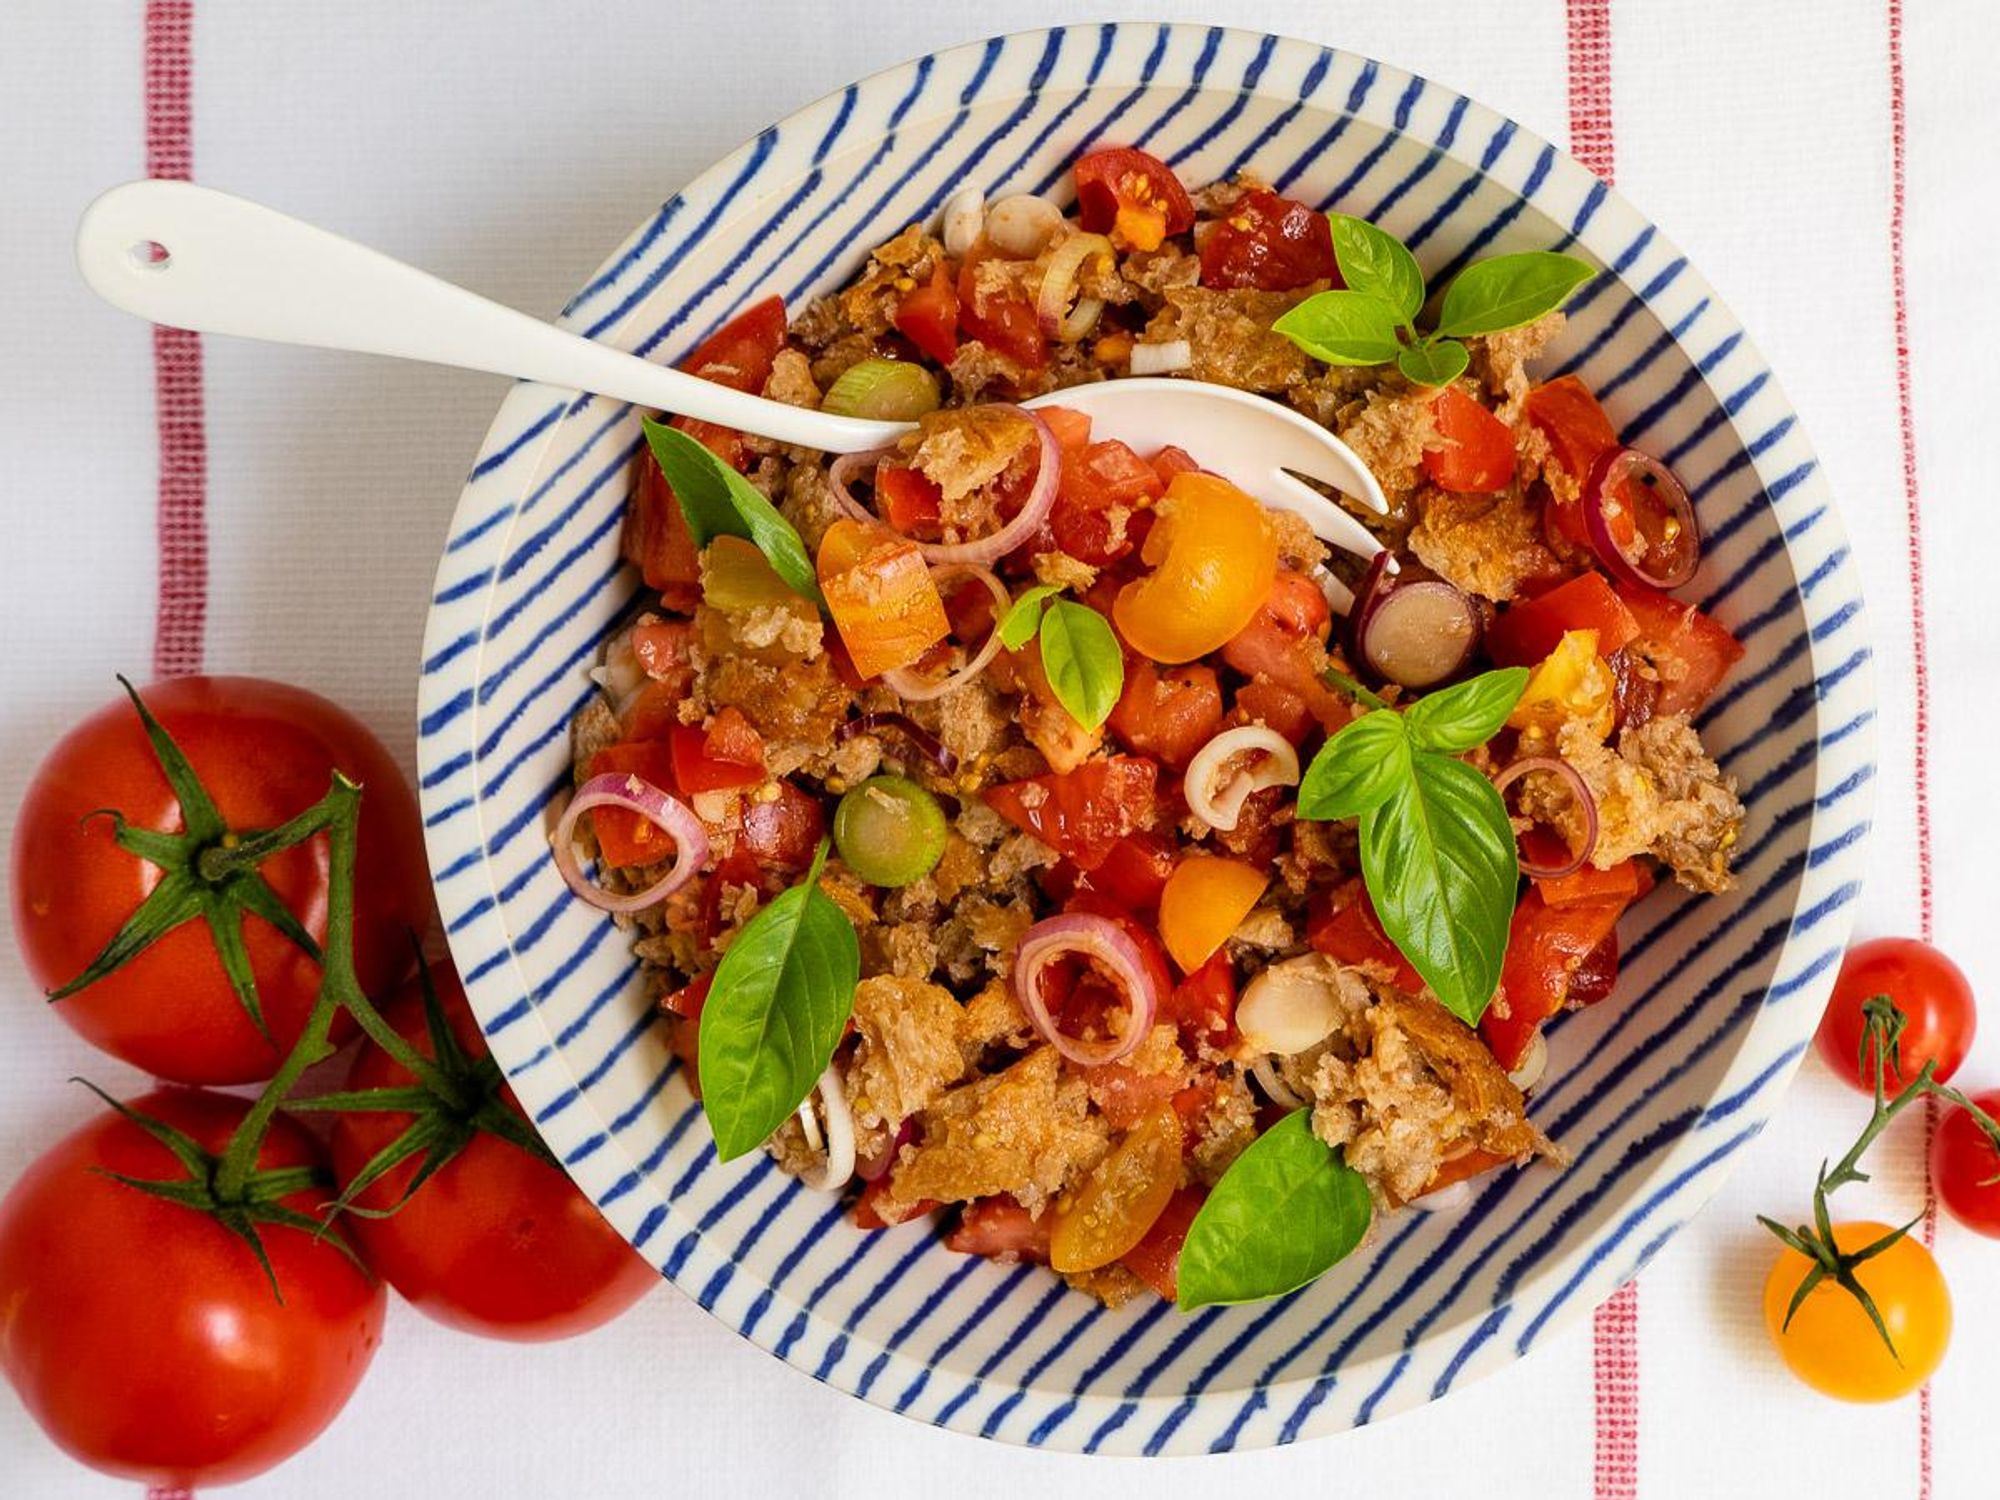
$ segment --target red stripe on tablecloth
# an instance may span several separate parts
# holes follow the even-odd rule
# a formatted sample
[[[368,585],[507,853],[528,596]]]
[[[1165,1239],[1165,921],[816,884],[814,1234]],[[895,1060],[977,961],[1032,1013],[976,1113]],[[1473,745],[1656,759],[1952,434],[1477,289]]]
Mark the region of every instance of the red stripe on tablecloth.
[[[1914,697],[1914,789],[1920,932],[1926,942],[1933,937],[1934,891],[1929,770],[1930,694],[1922,516],[1912,389],[1905,247],[1906,172],[1906,117],[1902,0],[1888,0],[1887,14],[1892,172],[1889,228],[1897,398],[1905,504],[1907,560],[1910,586]],[[1931,1385],[1926,1383],[1919,1396],[1919,1500],[1929,1500],[1933,1489],[1933,1414]],[[1926,1099],[1924,1141],[1925,1158],[1919,1168],[1926,1192],[1922,1239],[1927,1246],[1936,1243],[1937,1207],[1927,1167],[1930,1144],[1939,1119],[1936,1100]]]
[[[1570,121],[1570,154],[1607,182],[1613,179],[1613,147],[1610,0],[1567,0],[1568,97]]]
[[[158,543],[158,591],[153,668],[157,676],[185,675],[201,670],[207,596],[206,461],[202,350],[197,334],[157,326],[153,331],[158,461],[156,524]],[[192,171],[191,50],[193,0],[147,0],[144,28],[146,166],[148,177],[187,180]]]
[[[1640,1394],[1639,1389],[1638,1286],[1631,1282],[1598,1310],[1593,1319],[1594,1411],[1595,1436],[1594,1493],[1600,1500],[1631,1500],[1638,1492]],[[1615,176],[1612,98],[1612,41],[1610,0],[1567,0],[1568,95],[1571,155],[1608,182]]]

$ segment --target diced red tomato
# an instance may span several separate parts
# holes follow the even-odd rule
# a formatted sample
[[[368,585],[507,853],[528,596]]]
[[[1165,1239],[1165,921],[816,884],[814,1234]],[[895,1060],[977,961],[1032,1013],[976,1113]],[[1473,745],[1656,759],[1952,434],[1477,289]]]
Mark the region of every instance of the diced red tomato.
[[[1628,904],[1649,892],[1655,881],[1644,862],[1634,857],[1602,870],[1588,864],[1569,875],[1555,878],[1536,878],[1535,883],[1545,904],[1552,907],[1572,905],[1582,902],[1615,900]]]
[[[1498,997],[1482,1017],[1479,1031],[1498,1062],[1509,1071],[1520,1065],[1536,1032],[1546,1020],[1582,998],[1571,991],[1576,974],[1612,932],[1627,903],[1620,899],[1579,902],[1551,908],[1533,887],[1520,898],[1513,917]]]
[[[986,802],[1016,827],[1030,833],[1087,872],[1097,869],[1117,840],[1141,825],[1151,811],[1157,772],[1154,762],[1139,757],[1119,756],[1087,762],[1067,774],[1052,773],[989,787],[981,794]]]
[[[977,269],[982,262],[996,257],[998,253],[982,245],[968,255],[960,271],[957,286],[960,331],[1027,369],[1041,369],[1048,358],[1047,341],[1042,333],[1036,308],[1024,297],[1003,291],[981,290]]]
[[[620,707],[619,724],[622,737],[628,740],[654,739],[665,740],[679,721],[678,710],[685,697],[685,688],[679,685],[649,679]]]
[[[1602,455],[1621,446],[1616,431],[1596,398],[1577,376],[1565,376],[1531,390],[1523,402],[1523,414],[1548,437],[1556,459],[1566,472],[1580,482],[1588,477]]]
[[[769,376],[777,353],[784,345],[788,323],[783,299],[774,295],[754,303],[706,339],[680,363],[679,368],[702,378],[743,391],[760,392]]]
[[[1055,546],[1094,567],[1103,567],[1133,552],[1140,539],[1142,530],[1131,525],[1136,513],[1151,506],[1165,491],[1157,471],[1121,441],[1092,442],[1080,450],[1064,453],[1060,486],[1047,525]]]
[[[764,778],[761,760],[755,764],[717,757],[710,752],[708,735],[700,728],[677,724],[668,734],[676,784],[683,794],[691,796],[703,792],[735,789],[756,784]]]
[[[670,856],[674,843],[665,832],[635,812],[623,808],[605,807],[592,810],[590,816],[605,864],[622,868],[649,865]],[[661,790],[672,791],[675,787],[673,760],[668,746],[654,739],[613,745],[597,752],[590,761],[589,775],[634,774]]]
[[[1346,965],[1375,964],[1393,967],[1392,986],[1409,993],[1418,993],[1425,987],[1421,978],[1384,932],[1361,880],[1355,877],[1328,892],[1316,892],[1309,903],[1307,935],[1308,945]]]
[[[1458,493],[1487,493],[1503,488],[1512,481],[1517,463],[1513,430],[1496,415],[1458,386],[1447,386],[1431,405],[1432,420],[1447,446],[1425,450],[1421,461],[1428,476],[1442,489]]]
[[[944,1238],[945,1247],[956,1252],[1003,1260],[1047,1263],[1054,1216],[1046,1214],[1038,1221],[1019,1202],[1010,1197],[998,1196],[975,1200],[966,1206],[957,1225]]]
[[[879,514],[891,529],[904,536],[925,540],[935,540],[941,537],[942,487],[912,466],[885,464],[878,468],[876,478],[876,496]]]
[[[741,709],[733,705],[727,705],[717,711],[706,732],[705,753],[712,759],[761,769],[764,764],[764,746],[762,737],[752,725]]]
[[[1079,452],[1089,445],[1092,421],[1088,415],[1072,408],[1053,405],[1038,408],[1037,413],[1049,428],[1059,448],[1066,455]]]
[[[1278,685],[1299,698],[1315,720],[1331,732],[1354,718],[1354,704],[1320,679],[1319,672],[1324,659],[1322,646],[1329,632],[1331,615],[1324,596],[1310,578],[1291,569],[1279,567],[1271,592],[1252,622],[1222,647],[1223,661],[1246,676]]]
[[[692,681],[690,652],[693,636],[693,624],[685,620],[648,619],[636,626],[632,634],[632,648],[641,669],[649,676],[662,681]]]
[[[1618,933],[1614,930],[1605,935],[1578,965],[1570,977],[1569,1004],[1579,1007],[1595,1004],[1609,997],[1615,987],[1619,963]]]
[[[1236,718],[1239,722],[1261,724],[1274,730],[1295,747],[1301,746],[1318,724],[1305,700],[1290,689],[1270,681],[1252,681],[1239,688],[1235,695]]]
[[[792,872],[808,867],[825,833],[825,812],[820,800],[786,780],[777,780],[778,797],[769,801],[750,799],[744,809],[741,846],[763,865]]]
[[[669,993],[662,1001],[663,1008],[684,1019],[694,1020],[699,1018],[713,984],[714,974],[713,969],[699,976],[688,984]]]
[[[647,587],[659,591],[669,609],[691,613],[701,598],[698,552],[682,511],[650,451],[639,455],[635,488],[628,502],[621,533],[621,556],[638,568]]]
[[[922,1199],[907,1203],[897,1200],[890,1196],[891,1177],[886,1174],[865,1184],[855,1206],[854,1221],[856,1227],[865,1230],[878,1230],[902,1224],[934,1211],[941,1206],[936,1200]]]
[[[1170,445],[1161,449],[1148,460],[1161,481],[1162,491],[1178,474],[1199,471],[1200,465],[1188,452],[1176,446]]]
[[[1653,663],[1659,678],[1658,714],[1690,713],[1702,706],[1745,651],[1725,627],[1692,605],[1635,585],[1621,585],[1617,592],[1639,627],[1630,647]]]
[[[1108,728],[1129,750],[1151,756],[1176,769],[1184,769],[1195,753],[1220,729],[1223,715],[1222,697],[1216,671],[1202,664],[1163,669],[1144,657],[1128,656],[1123,690],[1108,719]]]
[[[954,270],[949,261],[940,257],[928,282],[905,294],[893,317],[894,325],[921,352],[939,364],[949,364],[957,354],[960,295]]]
[[[1226,952],[1219,949],[1168,993],[1161,1006],[1160,1019],[1175,1023],[1188,1041],[1206,1040],[1215,1047],[1225,1048],[1235,1039],[1234,1014],[1238,997],[1235,972]]]
[[[689,613],[700,600],[698,556],[684,517],[651,453],[640,454],[637,482],[629,502],[621,535],[621,554],[639,568],[648,587],[659,590],[669,607]],[[752,305],[698,346],[679,366],[683,371],[739,390],[760,392],[786,337],[787,325],[783,299],[773,296]],[[746,455],[735,429],[678,417],[672,424],[693,436],[734,467],[743,468]]]
[[[1172,840],[1149,830],[1139,830],[1123,836],[1111,845],[1100,865],[1088,875],[1087,886],[1131,911],[1150,912],[1157,909],[1161,894],[1176,862],[1176,852]]]
[[[764,868],[740,838],[736,845],[703,880],[700,908],[700,934],[704,948],[711,948],[724,923],[724,909],[731,909],[738,893],[747,888],[757,891],[760,901],[766,901],[787,887],[789,882],[784,871]]]
[[[1177,1274],[1179,1257],[1189,1230],[1205,1199],[1205,1190],[1195,1187],[1185,1187],[1177,1190],[1165,1209],[1137,1245],[1122,1257],[1122,1264],[1161,1297],[1170,1302],[1177,1300]]]
[[[1572,374],[1531,390],[1523,402],[1523,415],[1547,436],[1557,462],[1579,487],[1587,483],[1601,457],[1622,445],[1607,415],[1584,383]],[[1590,541],[1580,502],[1566,498],[1550,502],[1545,512],[1545,529],[1576,547],[1588,549]]]
[[[1336,265],[1328,216],[1309,206],[1257,188],[1244,194],[1225,216],[1212,222],[1200,243],[1200,284],[1212,288],[1254,288],[1274,291],[1295,289],[1317,281],[1330,281],[1336,287],[1343,285]]]
[[[1097,148],[1075,163],[1079,221],[1086,231],[1109,234],[1127,247],[1140,250],[1156,250],[1166,236],[1183,233],[1193,226],[1194,210],[1190,197],[1169,166],[1154,156],[1135,148]]]
[[[1501,1156],[1473,1145],[1440,1163],[1423,1189],[1424,1195],[1473,1178],[1509,1162],[1515,1158]]]
[[[1588,571],[1532,599],[1518,601],[1508,606],[1485,632],[1488,655],[1500,666],[1535,666],[1547,658],[1567,631],[1591,629],[1598,633],[1598,654],[1607,658],[1631,642],[1640,630],[1632,612],[1601,574]]]
[[[1621,727],[1635,727],[1657,715],[1661,684],[1630,649],[1621,649],[1604,658],[1613,678],[1615,723]]]
[[[1183,1072],[1141,1072],[1127,1063],[1119,1062],[1091,1067],[1084,1070],[1091,1094],[1108,1126],[1115,1130],[1127,1130],[1172,1100],[1187,1083]]]

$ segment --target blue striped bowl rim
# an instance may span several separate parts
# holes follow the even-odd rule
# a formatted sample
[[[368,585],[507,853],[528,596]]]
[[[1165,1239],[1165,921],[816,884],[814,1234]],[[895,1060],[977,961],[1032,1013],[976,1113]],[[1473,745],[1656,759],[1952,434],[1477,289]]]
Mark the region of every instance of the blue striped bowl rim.
[[[621,404],[523,383],[502,404],[458,504],[436,577],[419,688],[419,763],[430,859],[451,947],[486,1035],[522,1103],[583,1190],[663,1273],[736,1330],[830,1385],[946,1428],[1037,1446],[1115,1454],[1223,1451],[1340,1430],[1421,1403],[1502,1365],[1576,1320],[1638,1270],[1717,1189],[1734,1158],[1768,1118],[1805,1048],[1843,945],[1862,868],[1873,781],[1871,668],[1858,576],[1816,460],[1768,368],[1698,271],[1622,198],[1543,140],[1454,92],[1349,52],[1224,28],[1121,23],[1023,33],[932,54],[857,82],[772,126],[661,205],[569,301],[564,326],[663,359],[676,357],[754,297],[778,289],[792,306],[843,281],[874,243],[964,186],[1061,193],[1077,148],[1099,140],[1145,145],[1197,182],[1249,168],[1282,191],[1380,220],[1413,246],[1435,285],[1474,255],[1534,246],[1569,248],[1599,264],[1548,363],[1590,381],[1627,435],[1673,463],[1694,495],[1708,544],[1696,591],[1745,641],[1747,657],[1702,720],[1751,807],[1738,892],[1705,902],[1662,889],[1627,921],[1620,995],[1556,1024],[1537,1117],[1575,1156],[1569,1171],[1486,1178],[1458,1216],[1401,1215],[1316,1286],[1269,1306],[1182,1313],[1154,1302],[1108,1312],[1039,1271],[950,1255],[922,1224],[866,1236],[763,1159],[722,1166],[649,1016],[633,959],[612,924],[570,896],[549,866],[545,838],[568,782],[567,720],[587,698],[593,655],[639,602],[615,548],[638,416]]]

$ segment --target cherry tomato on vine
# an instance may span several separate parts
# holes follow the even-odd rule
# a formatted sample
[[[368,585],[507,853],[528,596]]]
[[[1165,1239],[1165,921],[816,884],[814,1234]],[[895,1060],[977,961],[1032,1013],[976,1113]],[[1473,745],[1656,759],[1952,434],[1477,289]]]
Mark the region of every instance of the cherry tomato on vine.
[[[1932,1179],[1939,1198],[1956,1219],[1975,1232],[2000,1239],[2000,1152],[1964,1106],[1953,1106],[1942,1116],[1932,1148]],[[2000,1088],[1970,1097],[1989,1118],[2000,1120]]]
[[[1877,994],[1888,994],[1907,1021],[1897,1048],[1897,1056],[1885,1070],[1885,1088],[1892,1096],[1929,1061],[1937,1061],[1936,1082],[1948,1082],[1968,1053],[1977,1027],[1972,989],[1961,970],[1937,948],[1914,938],[1880,938],[1856,944],[1848,951],[1815,1040],[1822,1058],[1839,1077],[1868,1093],[1873,1088],[1873,1063],[1861,1060],[1865,1002]]]
[[[1882,1253],[1859,1264],[1854,1275],[1876,1304],[1895,1350],[1893,1355],[1856,1296],[1827,1278],[1808,1292],[1786,1328],[1787,1309],[1813,1263],[1793,1248],[1783,1248],[1768,1275],[1762,1299],[1767,1330],[1777,1350],[1795,1376],[1822,1393],[1852,1402],[1893,1401],[1920,1388],[1942,1361],[1950,1339],[1953,1309],[1944,1279],[1930,1252],[1913,1236],[1907,1234]],[[1853,1252],[1893,1232],[1879,1223],[1856,1222],[1834,1225],[1834,1240],[1841,1252]]]
[[[185,1083],[238,1083],[269,1077],[296,1039],[318,991],[320,966],[297,939],[324,940],[327,903],[327,844],[322,834],[220,881],[201,876],[199,854],[252,830],[273,828],[320,801],[336,768],[364,787],[356,886],[355,967],[364,991],[384,994],[409,974],[413,959],[406,931],[428,927],[431,899],[417,806],[393,759],[364,725],[333,703],[297,688],[251,678],[187,677],[147,687],[142,700],[171,743],[157,744],[131,701],[108,706],[78,724],[45,758],[24,800],[11,854],[15,927],[31,974],[49,991],[76,981],[151,896],[153,917],[168,929],[119,965],[54,1003],[58,1014],[95,1046],[156,1076]],[[271,1037],[259,1034],[240,992],[253,989]],[[240,954],[217,947],[217,931],[240,940]],[[273,925],[273,917],[295,924],[293,937]]]
[[[418,1310],[447,1325],[491,1337],[531,1342],[569,1337],[611,1320],[658,1283],[659,1277],[546,1153],[493,1064],[455,974],[441,965],[430,972],[439,1007],[434,1033],[421,987],[413,983],[382,1010],[384,1020],[423,1057],[438,1062],[459,1098],[453,1103],[439,1097],[420,1119],[425,1140],[439,1142],[452,1153],[405,1198],[425,1156],[422,1149],[402,1158],[352,1199],[371,1214],[394,1208],[386,1217],[351,1215],[342,1220],[372,1266]],[[335,1118],[330,1150],[339,1182],[350,1190],[364,1169],[420,1120],[412,1112],[343,1109]],[[348,1091],[410,1088],[417,1076],[372,1041],[357,1054],[348,1076]]]
[[[71,1456],[108,1474],[170,1488],[229,1484],[261,1473],[307,1445],[334,1419],[361,1380],[379,1343],[386,1299],[382,1288],[332,1240],[259,1214],[254,1229],[270,1260],[269,1278],[250,1244],[213,1216],[104,1175],[113,1172],[150,1182],[193,1181],[173,1151],[127,1115],[107,1113],[48,1149],[0,1203],[0,1367],[38,1424]],[[241,1098],[168,1088],[134,1101],[129,1107],[182,1134],[202,1152],[218,1156],[249,1107]],[[258,1172],[310,1167],[318,1178],[276,1198],[276,1208],[313,1216],[328,1196],[320,1147],[298,1124],[279,1115],[255,1155]]]

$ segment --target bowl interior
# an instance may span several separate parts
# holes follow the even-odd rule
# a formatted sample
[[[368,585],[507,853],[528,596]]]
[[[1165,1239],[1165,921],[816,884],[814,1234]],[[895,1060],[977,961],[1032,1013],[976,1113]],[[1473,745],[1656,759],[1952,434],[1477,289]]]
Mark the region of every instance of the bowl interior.
[[[546,834],[569,781],[568,721],[592,690],[587,670],[640,595],[616,551],[639,417],[621,404],[525,384],[504,405],[464,493],[441,566],[424,665],[420,759],[434,870],[457,961],[496,1053],[557,1153],[631,1240],[712,1312],[820,1378],[933,1422],[1031,1443],[1150,1452],[1265,1443],[1352,1424],[1426,1399],[1517,1354],[1631,1276],[1716,1186],[1723,1164],[1760,1126],[1803,1048],[1844,932],[1866,818],[1868,699],[1858,585],[1805,440],[1757,353],[1686,261],[1623,201],[1540,140],[1458,96],[1349,54],[1218,29],[1122,25],[1017,36],[929,57],[862,82],[766,131],[643,224],[564,311],[568,325],[660,359],[674,359],[751,299],[778,290],[793,310],[852,275],[872,245],[965,187],[1067,194],[1066,167],[1087,143],[1144,144],[1197,184],[1246,169],[1294,196],[1380,221],[1413,247],[1435,286],[1475,254],[1566,247],[1608,269],[1582,291],[1544,373],[1576,371],[1598,391],[1626,438],[1666,458],[1694,496],[1708,546],[1693,595],[1735,629],[1748,654],[1702,724],[1750,808],[1736,892],[1708,900],[1663,887],[1626,920],[1621,984],[1613,1002],[1558,1023],[1536,1115],[1574,1164],[1484,1179],[1464,1212],[1400,1215],[1319,1284],[1273,1305],[1185,1314],[1151,1301],[1109,1312],[1038,1270],[952,1256],[922,1224],[867,1235],[761,1158],[719,1167],[704,1124],[653,1025],[628,945],[609,920],[570,897],[548,859]]]

